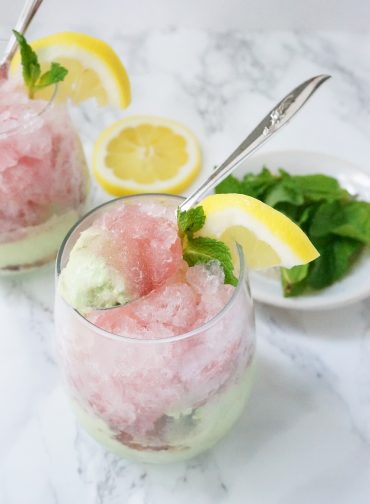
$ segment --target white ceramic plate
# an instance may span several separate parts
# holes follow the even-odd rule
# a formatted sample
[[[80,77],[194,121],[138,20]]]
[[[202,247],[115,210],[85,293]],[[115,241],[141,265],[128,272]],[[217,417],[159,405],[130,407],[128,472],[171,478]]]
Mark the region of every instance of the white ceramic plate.
[[[315,293],[289,298],[284,298],[279,279],[273,275],[251,272],[250,277],[251,289],[254,299],[261,302],[285,308],[307,310],[325,310],[347,305],[370,296],[370,253],[368,246],[356,262],[350,272],[341,280],[329,287]],[[240,177],[249,172],[258,173],[264,165],[274,172],[279,168],[283,168],[290,173],[299,174],[322,173],[336,177],[342,186],[352,193],[359,195],[360,199],[370,201],[370,175],[348,162],[329,155],[314,152],[294,151],[277,151],[257,155],[245,162],[244,166],[235,171],[235,175]]]

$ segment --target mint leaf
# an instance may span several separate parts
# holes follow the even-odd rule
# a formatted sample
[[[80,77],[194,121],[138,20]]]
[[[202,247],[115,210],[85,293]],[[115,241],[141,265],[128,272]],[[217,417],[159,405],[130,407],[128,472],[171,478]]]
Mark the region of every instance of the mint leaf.
[[[215,188],[215,193],[227,193],[232,192],[244,194],[260,199],[271,206],[275,207],[278,203],[289,203],[297,205],[310,202],[339,199],[348,199],[349,195],[347,191],[341,188],[338,182],[335,178],[325,175],[320,174],[304,175],[291,175],[283,169],[279,169],[278,174],[274,175],[264,166],[260,173],[256,174],[248,173],[240,180],[232,176],[228,177]]]
[[[212,261],[218,261],[223,269],[225,277],[225,283],[237,286],[238,280],[233,273],[233,264],[230,251],[226,244],[220,241],[206,237],[197,237],[195,238],[189,238],[183,251],[184,260],[191,266],[202,263],[208,263]]]
[[[296,296],[302,294],[306,288],[307,282],[307,276],[309,271],[309,267],[308,263],[307,264],[295,266],[289,269],[281,268],[281,278],[283,289],[284,296],[287,297]]]
[[[309,264],[297,266],[290,269],[281,268],[281,279],[284,296],[287,297],[297,296],[303,293],[308,289],[321,289],[330,286],[336,281],[342,278],[350,269],[356,258],[363,248],[363,244],[356,240],[348,238],[330,235],[312,241],[320,254],[319,258]]]
[[[302,192],[295,184],[292,180],[288,179],[282,180],[273,187],[268,193],[265,198],[265,203],[275,208],[280,202],[289,203],[298,206],[304,204],[304,196]]]
[[[253,197],[260,198],[265,195],[268,190],[275,186],[279,179],[279,178],[274,175],[264,166],[259,175],[250,174],[246,174],[243,178],[243,182],[245,194],[249,195]]]
[[[335,178],[319,174],[292,176],[280,168],[280,179],[274,187],[266,195],[264,201],[271,206],[276,207],[278,203],[287,202],[299,206],[309,203],[323,201],[328,201],[340,199],[348,199],[349,195],[347,191],[341,188],[338,182]]]
[[[20,33],[13,29],[13,33],[19,45],[20,49],[22,68],[22,72],[24,81],[26,85],[29,89],[30,97],[32,97],[32,92],[37,81],[41,73],[41,70],[36,53],[34,52],[32,48],[27,42],[24,36]]]
[[[238,180],[237,178],[232,175],[230,175],[227,177],[220,183],[215,187],[215,193],[244,193],[244,187],[243,182]]]
[[[278,210],[283,213],[296,223],[307,235],[308,229],[320,205],[315,203],[306,204],[299,206],[289,203],[281,202],[283,203],[279,203],[274,207]]]
[[[301,189],[306,200],[308,199],[312,201],[341,199],[348,199],[349,195],[348,191],[340,187],[339,183],[335,178],[324,175],[311,175],[307,176],[296,176],[294,180],[297,185]]]
[[[310,227],[310,234],[314,237],[321,237],[328,234],[332,234],[355,239],[366,244],[370,244],[370,203],[358,201],[342,202],[344,201],[333,201],[335,202],[326,203],[320,206]]]
[[[297,216],[295,220],[300,227],[307,232],[306,230],[309,226],[315,217],[317,211],[319,207],[316,203],[313,203],[296,210],[297,212]]]
[[[307,285],[315,289],[321,289],[330,285],[344,276],[349,270],[357,256],[363,248],[363,244],[356,240],[349,238],[330,235],[312,241],[321,255],[311,263],[309,273],[307,277]]]
[[[193,233],[201,229],[204,224],[206,219],[204,211],[202,206],[197,206],[199,207],[192,208],[187,211],[181,211],[179,208],[177,214],[178,227],[181,235],[183,236],[187,234],[193,235]]]
[[[36,54],[28,43],[23,35],[15,30],[13,30],[14,35],[19,45],[21,58],[23,79],[28,90],[29,96],[32,99],[36,90],[44,88],[63,80],[69,71],[57,62],[52,62],[49,70],[48,70],[41,75],[41,68]]]
[[[274,176],[265,166],[259,175],[249,174],[245,175],[241,181],[232,175],[229,176],[216,186],[215,191],[217,193],[238,193],[247,195],[261,199],[268,189],[272,187],[279,181],[280,177]]]
[[[366,244],[370,245],[370,203],[362,201],[352,201],[347,204],[343,204],[342,207],[343,222],[335,227],[333,231],[336,235],[344,236],[356,239]]]
[[[68,72],[66,68],[55,62],[52,62],[49,70],[43,74],[41,76],[37,83],[34,87],[36,89],[41,89],[58,82],[63,81]]]
[[[201,263],[205,264],[214,261],[218,261],[223,269],[225,277],[224,282],[236,286],[238,281],[232,272],[234,268],[230,251],[226,244],[213,238],[203,237],[193,237],[194,233],[200,230],[204,225],[206,218],[203,207],[199,206],[185,211],[177,210],[177,219],[180,236],[182,240],[183,250],[183,259],[191,266]]]
[[[318,209],[313,220],[309,229],[310,235],[315,238],[320,238],[332,233],[334,229],[341,226],[344,222],[343,208],[341,203],[338,201],[332,201],[334,202],[323,203]]]

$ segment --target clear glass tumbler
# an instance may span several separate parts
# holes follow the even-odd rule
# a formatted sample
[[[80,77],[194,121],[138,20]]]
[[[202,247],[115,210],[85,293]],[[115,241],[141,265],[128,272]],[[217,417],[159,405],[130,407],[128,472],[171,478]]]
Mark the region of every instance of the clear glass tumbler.
[[[226,434],[242,413],[250,390],[255,343],[254,311],[242,254],[239,250],[240,265],[239,282],[229,301],[215,317],[203,325],[187,333],[165,339],[135,339],[110,333],[97,327],[70,306],[56,293],[55,318],[58,354],[65,381],[74,410],[81,425],[99,442],[107,448],[125,458],[154,463],[162,463],[190,458],[211,447]],[[114,200],[91,211],[76,224],[66,237],[58,254],[56,271],[57,277],[68,260],[69,254],[80,233],[91,226],[93,221],[113,206],[141,202],[154,202],[169,206],[175,211],[182,198],[168,195],[137,195]]]
[[[55,99],[57,92],[56,86],[50,100],[30,99],[20,83],[10,79],[0,82],[0,274],[29,270],[53,260],[66,233],[82,214],[88,190],[88,173],[81,143],[70,118],[65,104],[56,104]]]

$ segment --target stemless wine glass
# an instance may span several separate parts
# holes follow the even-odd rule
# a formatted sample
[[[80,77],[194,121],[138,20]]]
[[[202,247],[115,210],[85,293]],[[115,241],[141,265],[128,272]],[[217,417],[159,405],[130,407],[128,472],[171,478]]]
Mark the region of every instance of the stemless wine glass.
[[[66,104],[56,104],[57,86],[51,89],[51,99],[29,99],[26,92],[18,81],[11,79],[0,81],[0,274],[29,270],[53,260],[66,233],[82,214],[88,190],[88,172],[81,142],[69,116]]]
[[[55,318],[58,355],[73,408],[81,425],[99,442],[122,457],[146,462],[161,463],[190,458],[214,445],[231,427],[241,415],[250,390],[255,343],[254,312],[242,253],[239,248],[239,281],[228,302],[215,317],[190,332],[166,339],[157,339],[155,334],[149,335],[149,339],[137,339],[110,333],[94,325],[75,310],[56,292]],[[149,194],[120,198],[101,205],[82,218],[68,233],[58,254],[56,272],[59,276],[80,233],[90,227],[95,219],[118,205],[144,203],[159,203],[175,210],[183,198],[175,196]]]

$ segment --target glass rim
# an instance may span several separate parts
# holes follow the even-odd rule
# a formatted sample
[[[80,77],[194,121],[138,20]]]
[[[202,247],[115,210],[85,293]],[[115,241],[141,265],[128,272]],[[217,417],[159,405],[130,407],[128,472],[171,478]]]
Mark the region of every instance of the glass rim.
[[[64,238],[57,255],[56,262],[56,294],[67,308],[73,311],[76,317],[82,320],[85,325],[95,332],[105,337],[116,340],[128,342],[136,344],[151,344],[170,343],[190,338],[207,330],[214,326],[229,310],[236,301],[239,293],[243,286],[243,279],[245,279],[247,271],[243,250],[240,245],[236,243],[239,259],[239,266],[238,283],[233,292],[230,298],[220,311],[209,320],[193,329],[175,336],[164,338],[155,339],[151,338],[135,338],[116,334],[101,328],[90,321],[83,315],[70,305],[58,292],[58,278],[61,272],[61,262],[66,245],[78,226],[91,215],[105,206],[121,200],[126,200],[141,197],[161,197],[185,200],[183,196],[161,193],[142,193],[119,197],[103,203],[95,207],[81,217],[70,229]]]
[[[36,119],[40,117],[48,111],[53,104],[58,90],[58,82],[53,85],[53,90],[52,94],[48,100],[40,98],[35,100],[40,101],[44,101],[46,102],[40,110],[34,114],[33,114],[24,121],[12,128],[8,129],[4,131],[0,131],[0,139],[9,135],[14,134],[22,130],[27,130],[27,128],[31,126],[36,120]]]

